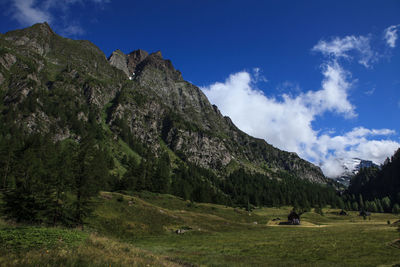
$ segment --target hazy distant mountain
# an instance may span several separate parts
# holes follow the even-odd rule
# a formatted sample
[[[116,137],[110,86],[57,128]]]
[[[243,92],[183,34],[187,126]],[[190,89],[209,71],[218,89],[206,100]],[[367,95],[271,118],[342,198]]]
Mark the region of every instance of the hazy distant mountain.
[[[371,161],[357,158],[351,158],[345,159],[343,158],[339,158],[335,160],[339,163],[343,170],[343,172],[339,175],[335,177],[328,177],[333,179],[346,186],[349,186],[350,181],[352,177],[353,177],[358,173],[361,168],[378,167],[380,167],[378,165]]]

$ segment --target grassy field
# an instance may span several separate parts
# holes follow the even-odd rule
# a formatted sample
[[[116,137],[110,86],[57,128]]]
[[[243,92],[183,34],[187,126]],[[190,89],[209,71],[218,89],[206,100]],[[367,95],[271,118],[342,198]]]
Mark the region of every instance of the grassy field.
[[[350,212],[348,216],[339,216],[338,210],[324,209],[324,216],[309,211],[302,215],[302,226],[290,226],[278,225],[279,220],[272,221],[278,217],[284,222],[291,207],[257,209],[250,213],[243,210],[217,205],[193,203],[168,195],[161,195],[144,192],[133,196],[102,192],[99,197],[97,207],[92,217],[88,219],[84,230],[78,230],[15,225],[0,220],[0,266],[133,266],[174,266],[178,265],[213,266],[377,266],[392,266],[400,263],[400,247],[394,243],[400,235],[393,223],[400,219],[399,215],[385,214],[374,214],[365,220],[355,212]],[[187,231],[183,234],[175,234],[178,229]]]

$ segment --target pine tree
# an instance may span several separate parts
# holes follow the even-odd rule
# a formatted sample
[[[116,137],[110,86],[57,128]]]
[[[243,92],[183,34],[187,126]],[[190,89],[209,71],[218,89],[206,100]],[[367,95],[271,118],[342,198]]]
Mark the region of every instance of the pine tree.
[[[128,168],[121,181],[120,185],[118,189],[121,190],[138,190],[137,188],[138,180],[141,174],[139,169],[139,165],[134,158],[129,158],[128,163]]]
[[[391,212],[391,202],[389,198],[390,197],[384,197],[381,201],[383,210],[386,212]]]
[[[359,198],[359,209],[361,210],[365,210],[365,206],[362,195],[360,193]]]
[[[381,202],[379,199],[375,199],[376,206],[377,208],[377,212],[382,213],[384,212]]]
[[[107,163],[104,156],[104,152],[95,146],[94,139],[89,135],[82,139],[77,152],[75,160],[74,189],[76,198],[75,201],[75,220],[78,225],[83,225],[83,218],[89,215],[93,204],[91,200],[92,197],[97,195],[101,185],[103,185],[107,178],[108,174]]]
[[[398,205],[397,203],[393,205],[392,213],[393,212],[395,214],[399,214],[400,212],[400,208],[399,203]]]
[[[155,192],[165,193],[169,192],[170,176],[170,159],[168,153],[165,153],[159,158],[155,173],[153,177],[153,187]]]

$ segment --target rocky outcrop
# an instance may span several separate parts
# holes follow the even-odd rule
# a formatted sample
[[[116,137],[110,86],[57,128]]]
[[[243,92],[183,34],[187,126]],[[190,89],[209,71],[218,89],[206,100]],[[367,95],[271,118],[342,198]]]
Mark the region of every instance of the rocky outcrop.
[[[11,54],[7,53],[0,57],[0,65],[2,65],[5,69],[9,70],[11,66],[15,64],[17,60],[15,56]]]
[[[43,56],[50,51],[50,47],[51,42],[50,40],[55,34],[46,21],[45,23],[35,24],[30,28],[14,31],[10,34],[6,33],[5,35],[5,39],[13,42],[13,44],[19,47],[29,47],[29,49]]]
[[[127,65],[129,72],[131,75],[136,72],[136,67],[143,61],[147,58],[149,54],[145,51],[140,49],[138,50],[136,50],[128,54],[127,59]]]
[[[115,50],[108,59],[109,63],[113,66],[121,70],[129,77],[130,75],[128,69],[128,63],[127,65],[128,60],[127,56],[121,51],[119,50]]]

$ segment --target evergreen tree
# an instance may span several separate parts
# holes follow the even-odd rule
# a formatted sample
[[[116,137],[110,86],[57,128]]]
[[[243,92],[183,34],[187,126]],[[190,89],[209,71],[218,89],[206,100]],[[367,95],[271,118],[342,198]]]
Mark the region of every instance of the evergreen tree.
[[[361,210],[365,210],[365,207],[362,195],[360,193],[359,198],[359,209]]]
[[[391,212],[391,202],[389,198],[390,197],[384,197],[381,201],[383,210],[386,212]]]
[[[399,203],[398,205],[397,203],[393,205],[392,213],[393,212],[395,214],[399,214],[400,212],[400,208]]]
[[[134,158],[129,158],[128,167],[127,171],[122,178],[121,181],[118,186],[117,190],[137,190],[138,182],[138,180],[141,175],[139,167],[139,165]]]
[[[377,212],[382,213],[384,212],[381,202],[379,199],[375,199],[376,206],[377,208]]]
[[[153,189],[155,192],[164,193],[168,193],[169,191],[170,179],[170,159],[168,153],[163,153],[161,157],[158,160],[158,162],[155,173],[153,177]]]
[[[92,205],[91,198],[97,195],[101,185],[103,185],[107,178],[108,174],[107,163],[104,156],[104,151],[100,150],[95,144],[94,139],[89,135],[81,140],[75,159],[74,187],[75,197],[75,222],[80,225],[83,225],[83,218],[90,214]]]

